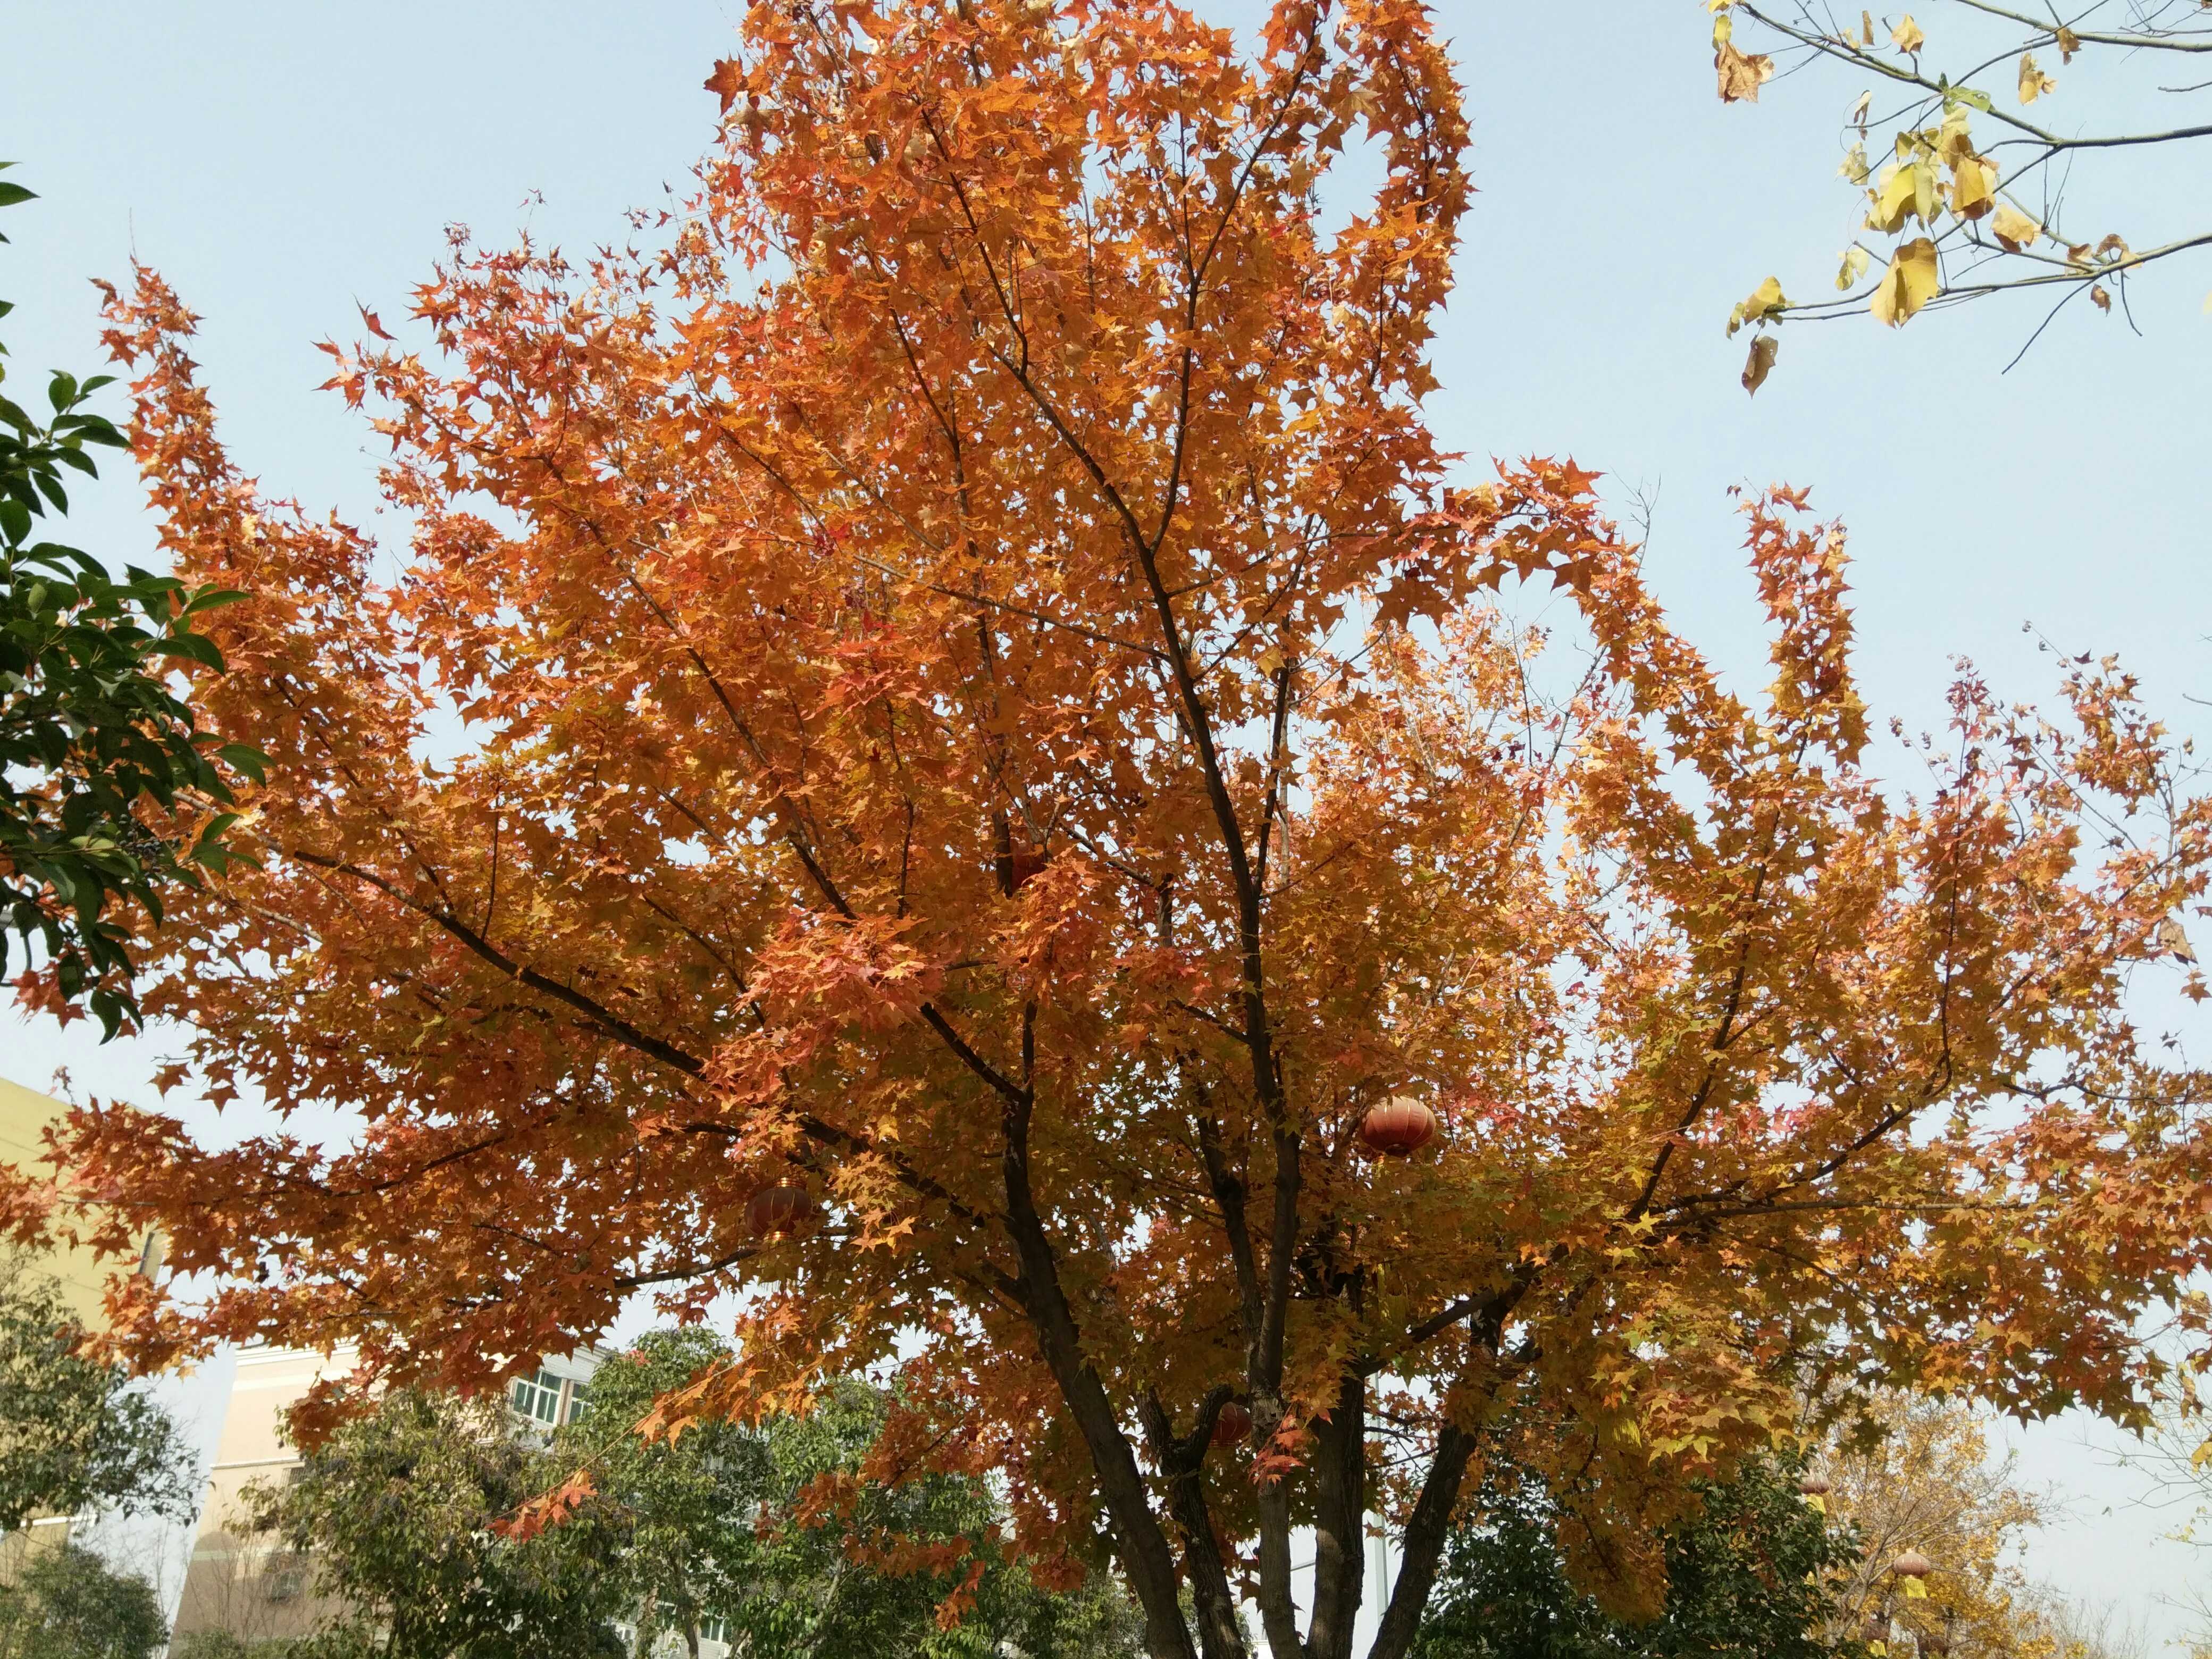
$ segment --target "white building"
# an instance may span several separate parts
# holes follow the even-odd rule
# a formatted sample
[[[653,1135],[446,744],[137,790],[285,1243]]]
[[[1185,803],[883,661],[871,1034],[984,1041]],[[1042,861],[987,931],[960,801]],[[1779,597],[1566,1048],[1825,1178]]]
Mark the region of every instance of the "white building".
[[[312,1595],[312,1564],[244,1529],[242,1493],[251,1483],[283,1483],[303,1459],[283,1433],[284,1415],[319,1379],[347,1376],[357,1363],[357,1352],[343,1346],[328,1354],[295,1349],[252,1347],[238,1354],[174,1627],[178,1638],[200,1631],[224,1631],[248,1640],[307,1635],[335,1607]],[[586,1348],[571,1356],[547,1358],[511,1385],[509,1398],[518,1431],[544,1437],[580,1410],[589,1379],[606,1355]]]

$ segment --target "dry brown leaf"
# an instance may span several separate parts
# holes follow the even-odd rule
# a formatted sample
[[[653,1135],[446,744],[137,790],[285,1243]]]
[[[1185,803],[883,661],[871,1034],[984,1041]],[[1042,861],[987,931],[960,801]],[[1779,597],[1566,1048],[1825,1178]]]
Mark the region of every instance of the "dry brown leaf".
[[[1716,45],[1715,61],[1719,94],[1723,101],[1757,101],[1759,87],[1772,77],[1775,70],[1771,58],[1765,54],[1744,54],[1730,40],[1722,40]]]
[[[2061,26],[2056,32],[2056,42],[2061,52],[2063,64],[2069,64],[2075,52],[2081,49],[2081,40],[2069,28]]]
[[[2165,951],[2178,960],[2186,963],[2195,963],[2197,958],[2185,931],[2175,918],[2168,916],[2160,922],[2158,931],[2159,942]]]
[[[2032,53],[2023,54],[2020,63],[2018,87],[2020,101],[2023,104],[2033,104],[2039,96],[2056,91],[2057,83],[2039,68]]]
[[[1774,364],[1778,347],[1777,336],[1763,332],[1753,340],[1741,380],[1747,393],[1754,395],[1771,373]]]
[[[2100,284],[2092,285],[2089,295],[2092,301],[2102,313],[2109,313],[2112,308],[2112,300],[2109,292]]]

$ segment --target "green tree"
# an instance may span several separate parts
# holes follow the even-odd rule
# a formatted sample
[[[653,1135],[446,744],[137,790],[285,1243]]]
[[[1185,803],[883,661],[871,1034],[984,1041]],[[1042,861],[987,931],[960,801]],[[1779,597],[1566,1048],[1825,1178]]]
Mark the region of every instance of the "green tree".
[[[54,372],[45,392],[50,412],[39,416],[0,392],[0,973],[9,969],[12,934],[32,975],[25,999],[60,1014],[87,1006],[109,1035],[137,1018],[125,929],[112,911],[119,900],[160,921],[163,890],[230,859],[223,835],[234,820],[227,773],[262,777],[260,754],[203,730],[167,678],[175,664],[222,670],[218,649],[192,626],[195,618],[237,596],[130,568],[118,581],[92,556],[38,535],[46,519],[68,512],[67,471],[96,477],[93,449],[126,447],[125,436],[87,404],[112,378]],[[0,179],[0,207],[33,198],[22,186]]]
[[[1668,1589],[1664,1611],[1643,1623],[1615,1615],[1571,1574],[1560,1529],[1573,1525],[1552,1492],[1534,1479],[1492,1480],[1450,1540],[1414,1653],[1417,1659],[1617,1659],[1623,1655],[1673,1659],[1824,1659],[1831,1651],[1820,1637],[1832,1613],[1829,1570],[1856,1560],[1856,1546],[1848,1529],[1829,1527],[1797,1492],[1797,1468],[1784,1462],[1749,1463],[1734,1480],[1702,1486],[1698,1510],[1663,1537]]]
[[[18,1259],[0,1264],[0,1534],[15,1530],[39,1511],[70,1513],[96,1507],[180,1518],[191,1515],[199,1490],[196,1459],[174,1420],[118,1367],[88,1357],[80,1351],[86,1334],[64,1305],[52,1283]]]
[[[343,1626],[299,1638],[252,1640],[227,1631],[201,1631],[186,1635],[173,1647],[169,1659],[384,1659],[384,1650],[376,1633],[357,1624]]]
[[[571,1659],[617,1655],[621,1575],[606,1565],[611,1538],[590,1514],[526,1540],[507,1537],[499,1528],[546,1481],[548,1454],[517,1440],[501,1406],[400,1389],[308,1452],[290,1485],[248,1488],[248,1528],[312,1558],[317,1592],[340,1599],[347,1609],[306,1650],[344,1652],[380,1632],[381,1659],[529,1659],[552,1653]]]
[[[655,1332],[596,1373],[586,1413],[556,1437],[556,1454],[588,1467],[603,1516],[623,1528],[623,1566],[641,1654],[665,1632],[678,1635],[695,1655],[702,1632],[723,1632],[739,1653],[810,1655],[811,1659],[962,1658],[1015,1650],[1033,1659],[1115,1659],[1140,1653],[1141,1626],[1115,1580],[1101,1570],[1068,1594],[1047,1589],[1004,1547],[1002,1508],[984,1480],[956,1472],[908,1470],[888,1480],[877,1452],[895,1397],[860,1382],[840,1382],[808,1416],[773,1416],[757,1428],[720,1419],[696,1424],[674,1441],[643,1439],[631,1431],[662,1395],[728,1352],[702,1331]]]
[[[149,1659],[167,1641],[167,1627],[154,1590],[142,1577],[114,1571],[95,1553],[70,1543],[57,1550],[38,1553],[27,1561],[12,1584],[0,1585],[0,1659]]]

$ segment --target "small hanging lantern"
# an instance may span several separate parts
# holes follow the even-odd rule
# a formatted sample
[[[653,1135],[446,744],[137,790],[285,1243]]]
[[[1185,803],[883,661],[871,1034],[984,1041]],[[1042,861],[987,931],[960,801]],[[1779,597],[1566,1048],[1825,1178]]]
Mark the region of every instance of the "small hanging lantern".
[[[1905,1595],[1912,1599],[1924,1598],[1927,1594],[1923,1580],[1933,1569],[1933,1563],[1917,1550],[1907,1550],[1892,1563],[1890,1571],[1902,1581]]]
[[[1866,1616],[1863,1625],[1862,1641],[1870,1655],[1879,1656],[1887,1655],[1887,1640],[1889,1632],[1889,1620],[1886,1612],[1870,1611]]]
[[[1817,1512],[1826,1514],[1826,1497],[1832,1490],[1830,1481],[1825,1477],[1808,1472],[1801,1478],[1797,1489],[1809,1507]]]
[[[801,1232],[813,1218],[816,1207],[811,1195],[800,1185],[781,1183],[757,1190],[747,1202],[744,1213],[748,1230],[756,1239],[764,1241]]]
[[[1939,1631],[1923,1634],[1917,1639],[1921,1651],[1935,1659],[1947,1659],[1951,1645],[1948,1632]]]
[[[1211,1437],[1212,1446],[1219,1449],[1230,1449],[1243,1443],[1250,1435],[1254,1420],[1249,1409],[1241,1402],[1231,1399],[1223,1406],[1216,1416]]]
[[[1437,1131],[1437,1120],[1433,1111],[1422,1102],[1407,1095],[1390,1098],[1370,1109],[1361,1121],[1358,1133],[1363,1144],[1374,1153],[1392,1156],[1410,1156],[1433,1139]]]

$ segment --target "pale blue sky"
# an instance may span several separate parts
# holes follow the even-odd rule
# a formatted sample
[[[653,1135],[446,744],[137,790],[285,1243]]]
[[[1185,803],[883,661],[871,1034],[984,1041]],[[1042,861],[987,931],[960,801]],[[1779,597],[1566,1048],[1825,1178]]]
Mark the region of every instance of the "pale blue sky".
[[[2069,650],[2121,651],[2180,727],[2204,729],[2186,694],[2212,690],[2205,586],[2212,258],[2152,269],[2134,288],[2142,338],[2077,305],[2009,376],[1998,374],[2040,312],[1988,304],[1887,333],[1863,320],[1786,328],[1777,374],[1754,401],[1735,384],[1744,344],[1721,335],[1729,307],[1771,270],[1798,296],[1825,288],[1852,222],[1850,191],[1824,179],[1853,87],[1820,75],[1773,85],[1758,110],[1715,101],[1701,6],[1689,0],[1565,8],[1444,3],[1474,117],[1478,197],[1439,357],[1438,428],[1470,454],[1567,453],[1657,499],[1650,574],[1686,630],[1729,667],[1756,673],[1764,652],[1725,488],[1788,479],[1852,525],[1863,678],[1877,713],[1933,726],[1954,654],[1970,655],[2006,696],[2032,701],[2052,683],[2021,625],[2030,620]],[[43,200],[6,215],[0,295],[20,301],[4,327],[17,377],[95,364],[94,275],[123,280],[133,254],[159,266],[206,320],[199,352],[235,455],[270,489],[374,526],[374,450],[333,394],[316,340],[357,333],[356,298],[396,325],[454,220],[496,241],[520,228],[575,249],[620,237],[623,209],[659,204],[711,137],[713,102],[699,82],[731,40],[733,0],[590,6],[555,0],[388,0],[379,7],[129,0],[99,7],[13,0],[0,15],[0,155]],[[2068,1589],[2143,1608],[2185,1577],[2185,1551],[2154,1541],[2166,1522],[2124,1507],[2127,1490],[2063,1424],[2027,1437],[2027,1472],[2075,1492],[2077,1522],[2045,1533],[2032,1565]],[[2138,240],[2212,217],[2212,152],[2144,156],[2083,182]],[[0,1015],[0,1073],[40,1087],[65,1062],[82,1089],[142,1096],[161,1037],[107,1046]],[[152,538],[125,477],[83,491],[75,538],[112,557],[143,557]],[[1243,22],[1259,8],[1240,0],[1202,9]]]

